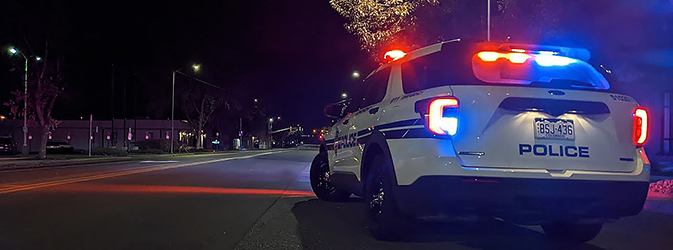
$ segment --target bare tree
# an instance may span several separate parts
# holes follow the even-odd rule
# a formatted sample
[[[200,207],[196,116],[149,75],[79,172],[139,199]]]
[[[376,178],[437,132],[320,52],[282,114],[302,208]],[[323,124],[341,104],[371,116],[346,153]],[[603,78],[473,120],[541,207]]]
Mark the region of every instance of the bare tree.
[[[331,6],[348,21],[345,25],[346,30],[358,37],[360,41],[362,49],[368,52],[377,60],[381,60],[383,51],[396,47],[410,49],[421,47],[435,42],[457,38],[480,40],[486,38],[486,7],[487,1],[483,0],[330,0]],[[491,0],[492,18],[491,23],[493,40],[502,41],[512,34],[516,40],[536,41],[543,37],[558,37],[558,23],[571,13],[577,13],[581,1],[541,0],[522,1],[518,0]]]
[[[199,149],[203,148],[203,134],[205,125],[207,124],[215,110],[224,104],[225,108],[229,109],[229,104],[221,97],[208,94],[203,94],[199,91],[192,90],[184,94],[182,107],[183,111],[187,117],[190,124],[196,132],[196,148]]]
[[[29,127],[37,129],[40,133],[39,159],[46,159],[46,146],[48,139],[49,133],[57,127],[60,122],[51,116],[52,111],[57,98],[66,86],[63,75],[63,59],[50,60],[47,52],[45,49],[45,55],[40,63],[32,63],[29,71],[28,80],[28,94],[26,95],[23,91],[19,90],[12,91],[12,98],[7,102],[3,104],[10,107],[10,114],[15,118],[23,117],[23,108],[24,100],[27,99],[27,117]]]
[[[381,47],[396,42],[400,42],[402,32],[414,26],[417,17],[413,14],[418,8],[427,5],[435,5],[439,4],[439,0],[330,0],[330,4],[337,12],[349,21],[344,25],[348,31],[356,35],[360,40],[362,49],[367,51],[375,55]]]

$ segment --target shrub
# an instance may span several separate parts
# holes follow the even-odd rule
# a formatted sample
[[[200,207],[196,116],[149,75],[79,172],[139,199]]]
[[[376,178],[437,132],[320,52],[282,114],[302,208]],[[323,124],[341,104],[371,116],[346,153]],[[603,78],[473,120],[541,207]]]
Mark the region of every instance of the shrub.
[[[127,156],[128,154],[128,152],[120,148],[93,148],[92,151],[92,155],[96,155],[113,156]]]
[[[213,149],[209,149],[204,148],[200,149],[196,149],[192,151],[194,152],[214,152],[214,150]]]
[[[169,145],[169,141],[168,140],[156,139],[152,139],[148,140],[142,140],[137,142],[137,147],[138,145],[139,150],[156,149],[164,150]]]
[[[164,153],[164,151],[160,149],[153,149],[149,148],[151,149],[141,149],[133,151],[131,151],[132,153],[143,154],[160,154]]]

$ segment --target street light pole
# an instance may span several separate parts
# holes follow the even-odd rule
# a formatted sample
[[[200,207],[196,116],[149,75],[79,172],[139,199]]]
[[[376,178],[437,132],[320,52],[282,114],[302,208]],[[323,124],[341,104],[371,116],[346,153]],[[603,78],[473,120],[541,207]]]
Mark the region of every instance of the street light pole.
[[[12,55],[19,54],[24,58],[24,103],[23,116],[24,120],[23,125],[23,129],[22,127],[24,138],[23,136],[22,154],[26,156],[29,152],[28,143],[28,132],[27,121],[28,87],[28,58],[23,52],[13,47],[8,50]],[[42,58],[38,56],[33,56],[38,63]]]
[[[22,52],[21,54],[24,58],[25,63],[24,68],[24,92],[25,96],[24,101],[24,105],[23,116],[24,120],[23,127],[23,140],[22,155],[26,155],[29,153],[28,150],[28,143],[27,145],[28,137],[27,116],[27,107],[28,89],[27,85],[28,81],[27,76],[28,78],[28,59]]]
[[[172,88],[171,119],[171,134],[169,138],[171,140],[170,147],[171,154],[174,154],[174,117],[175,95],[175,83],[176,73],[179,73],[191,79],[206,85],[219,89],[224,90],[224,89],[210,83],[194,77],[188,75],[178,69],[177,69],[172,72]],[[193,64],[192,69],[196,72],[200,71],[201,64]]]
[[[174,154],[173,135],[174,137],[174,107],[175,83],[175,74],[180,70],[174,70],[172,73],[172,96],[171,115],[171,134],[169,139],[171,140],[170,144],[170,148],[171,154]]]

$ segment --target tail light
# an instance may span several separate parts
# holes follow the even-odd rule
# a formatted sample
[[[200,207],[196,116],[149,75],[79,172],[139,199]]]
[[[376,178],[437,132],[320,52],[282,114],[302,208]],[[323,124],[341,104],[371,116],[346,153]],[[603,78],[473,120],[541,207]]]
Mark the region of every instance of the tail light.
[[[428,99],[420,101],[416,103],[416,110],[425,120],[426,127],[433,133],[439,135],[448,135],[452,136],[457,133],[458,125],[458,110],[459,104],[458,99],[451,97],[441,97],[443,98]]]
[[[639,107],[635,109],[633,114],[634,120],[634,130],[633,141],[636,146],[642,146],[646,142],[648,134],[648,113],[643,107]]]

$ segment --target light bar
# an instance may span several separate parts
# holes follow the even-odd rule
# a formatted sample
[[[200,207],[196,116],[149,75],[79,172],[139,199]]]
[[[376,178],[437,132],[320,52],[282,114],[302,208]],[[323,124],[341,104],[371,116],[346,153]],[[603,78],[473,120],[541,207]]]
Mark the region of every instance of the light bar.
[[[535,55],[535,60],[538,65],[543,66],[566,66],[577,61],[576,59],[561,56],[549,55],[542,54],[538,55]]]
[[[393,50],[386,52],[384,55],[384,60],[396,61],[404,57],[408,53],[406,53],[401,50]]]
[[[536,63],[540,66],[548,67],[551,66],[566,66],[572,63],[577,62],[577,59],[561,56],[556,56],[557,52],[547,51],[529,51],[527,55],[526,50],[520,49],[510,49],[514,52],[504,53],[492,51],[483,51],[478,53],[477,55],[482,61],[487,62],[495,62],[500,58],[504,58],[508,60],[514,64],[522,64],[533,58]]]

